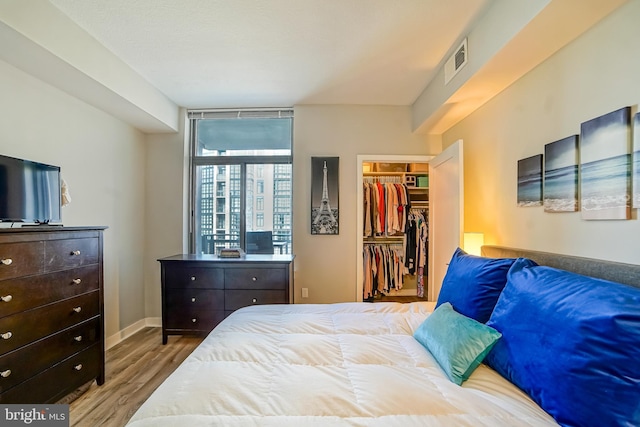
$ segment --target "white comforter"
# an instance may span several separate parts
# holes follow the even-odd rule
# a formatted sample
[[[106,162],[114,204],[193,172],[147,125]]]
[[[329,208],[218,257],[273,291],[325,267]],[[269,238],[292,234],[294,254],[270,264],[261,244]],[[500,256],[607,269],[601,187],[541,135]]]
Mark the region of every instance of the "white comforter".
[[[238,310],[218,325],[204,341],[152,395],[129,421],[130,427],[255,426],[402,426],[544,426],[557,424],[522,392],[486,366],[481,365],[461,387],[450,382],[426,349],[412,337],[413,332],[430,312],[426,303],[345,303],[322,305],[287,305],[253,306]]]

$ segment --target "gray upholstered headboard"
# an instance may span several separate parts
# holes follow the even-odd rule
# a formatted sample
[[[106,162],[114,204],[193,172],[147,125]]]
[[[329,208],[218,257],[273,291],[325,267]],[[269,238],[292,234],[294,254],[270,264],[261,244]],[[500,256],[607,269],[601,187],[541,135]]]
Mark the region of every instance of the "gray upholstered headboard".
[[[481,256],[496,258],[514,258],[521,257],[528,258],[539,264],[577,273],[584,275],[612,281],[629,285],[640,288],[640,265],[628,264],[553,253],[496,246],[486,245],[481,248]]]

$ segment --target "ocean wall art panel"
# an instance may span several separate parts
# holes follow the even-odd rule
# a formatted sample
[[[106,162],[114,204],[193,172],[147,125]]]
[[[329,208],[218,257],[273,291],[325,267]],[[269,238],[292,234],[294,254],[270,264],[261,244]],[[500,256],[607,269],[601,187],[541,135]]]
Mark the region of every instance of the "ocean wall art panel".
[[[518,161],[517,196],[517,206],[522,207],[542,206],[542,154],[538,154]]]
[[[578,135],[574,135],[545,145],[544,158],[544,196],[543,203],[545,212],[574,212],[578,210],[578,169],[579,165],[578,148]]]
[[[631,179],[631,158],[630,149],[631,121],[631,107],[626,107],[582,123],[579,148],[580,152],[580,186],[582,218],[587,220],[630,219]]]
[[[640,208],[640,113],[636,113],[633,122],[633,159],[632,157],[633,165],[633,182],[632,186],[633,192],[633,208]]]

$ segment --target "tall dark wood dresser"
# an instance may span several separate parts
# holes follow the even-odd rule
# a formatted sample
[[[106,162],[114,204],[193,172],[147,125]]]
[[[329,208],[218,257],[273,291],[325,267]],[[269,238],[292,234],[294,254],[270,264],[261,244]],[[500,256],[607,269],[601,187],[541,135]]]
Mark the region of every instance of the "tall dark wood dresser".
[[[216,255],[181,254],[157,260],[161,263],[162,297],[162,324],[163,344],[166,344],[168,335],[206,334],[227,316],[237,309],[250,305],[269,304],[287,304],[292,302],[293,276],[293,255],[268,255],[248,254],[240,258],[220,258]]]
[[[72,227],[40,226],[11,229],[0,229],[0,403],[54,403],[94,378],[99,386],[105,382],[103,284],[103,230],[107,227]]]

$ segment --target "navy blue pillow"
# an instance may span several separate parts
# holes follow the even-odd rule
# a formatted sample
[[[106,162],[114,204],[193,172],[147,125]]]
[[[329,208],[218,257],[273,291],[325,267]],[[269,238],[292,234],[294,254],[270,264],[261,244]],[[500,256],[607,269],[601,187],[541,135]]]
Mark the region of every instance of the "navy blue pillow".
[[[487,322],[506,283],[506,276],[509,269],[514,262],[516,258],[488,258],[469,255],[458,247],[453,255],[444,278],[438,298],[436,308],[445,302],[450,302],[456,312],[482,323]]]
[[[640,290],[626,285],[592,278],[548,267],[533,266],[517,261],[508,274],[508,281],[487,324],[503,334],[487,357],[485,362],[524,391],[560,424],[570,426],[640,426]]]

